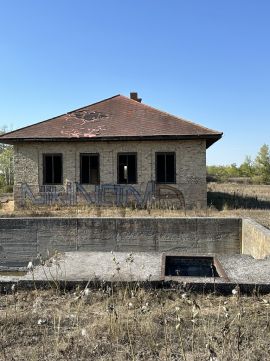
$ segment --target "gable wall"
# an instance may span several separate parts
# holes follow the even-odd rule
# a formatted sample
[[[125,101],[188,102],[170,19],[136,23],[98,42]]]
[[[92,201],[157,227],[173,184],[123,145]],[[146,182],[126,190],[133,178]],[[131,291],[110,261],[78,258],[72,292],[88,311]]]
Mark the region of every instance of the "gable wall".
[[[38,184],[42,185],[42,180],[43,174],[42,165],[43,153],[63,153],[63,177],[64,185],[67,181],[74,182],[79,182],[80,176],[80,153],[100,153],[100,177],[101,183],[117,183],[117,152],[137,152],[137,176],[138,184],[134,186],[140,191],[144,192],[147,182],[151,180],[155,180],[155,152],[176,152],[176,183],[174,186],[181,190],[185,199],[187,208],[206,208],[206,141],[198,140],[190,141],[141,141],[119,142],[70,142],[24,143],[17,144],[14,148],[15,152],[15,188],[14,195],[17,206],[20,193],[20,183],[27,183],[32,187],[38,189]],[[88,191],[93,190],[94,186],[88,186]]]

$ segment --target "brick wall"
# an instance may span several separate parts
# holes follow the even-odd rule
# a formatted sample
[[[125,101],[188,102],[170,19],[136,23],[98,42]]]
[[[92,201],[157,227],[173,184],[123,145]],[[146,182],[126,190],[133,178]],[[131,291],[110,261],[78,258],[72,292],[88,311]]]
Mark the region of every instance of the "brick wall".
[[[23,143],[18,144],[14,147],[15,153],[15,190],[14,192],[15,204],[18,204],[20,184],[25,182],[32,186],[37,186],[42,184],[43,171],[43,153],[63,153],[63,176],[64,186],[67,181],[74,182],[79,182],[80,176],[80,153],[100,153],[100,179],[101,183],[117,183],[117,152],[137,152],[137,178],[138,184],[134,186],[143,193],[149,180],[155,180],[155,152],[176,152],[176,187],[183,192],[187,208],[206,208],[206,146],[205,141],[197,140],[192,141],[154,141],[106,142],[55,142]],[[93,190],[93,186],[88,186],[88,191]]]

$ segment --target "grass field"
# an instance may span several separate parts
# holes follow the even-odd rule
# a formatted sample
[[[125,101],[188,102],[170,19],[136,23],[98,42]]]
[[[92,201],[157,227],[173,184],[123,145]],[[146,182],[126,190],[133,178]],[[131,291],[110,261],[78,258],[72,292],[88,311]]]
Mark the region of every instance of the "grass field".
[[[176,291],[132,289],[113,289],[108,288],[79,292],[58,294],[54,291],[15,292],[9,295],[2,295],[0,299],[0,360],[7,360],[107,360],[151,360],[222,361],[242,360],[247,361],[270,360],[270,296],[259,297],[255,295],[248,297],[238,295],[226,297],[211,295],[197,295],[181,290]]]
[[[208,183],[208,191],[212,190],[218,192],[222,192],[232,194],[236,193],[244,197],[251,197],[258,198],[258,199],[270,201],[270,185],[266,185],[260,184],[261,185],[249,184],[225,183]]]
[[[234,215],[242,217],[249,217],[254,219],[270,229],[270,185],[249,185],[226,183],[210,183],[208,186],[208,204],[210,207],[212,202],[214,212],[210,213],[222,216],[229,216]]]

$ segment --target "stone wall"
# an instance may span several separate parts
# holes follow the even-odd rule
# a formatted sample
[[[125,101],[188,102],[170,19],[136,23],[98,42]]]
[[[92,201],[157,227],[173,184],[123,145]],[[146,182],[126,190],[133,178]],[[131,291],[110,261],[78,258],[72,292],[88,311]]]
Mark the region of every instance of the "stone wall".
[[[270,255],[270,230],[264,227],[258,223],[251,219],[243,219],[242,224],[243,224],[242,229],[242,254],[248,254],[252,256],[257,259],[262,259]]]
[[[175,251],[186,253],[199,254],[215,253],[229,255],[240,253],[241,235],[241,219],[233,218],[0,218],[0,266],[24,266],[39,253],[45,257],[56,250],[61,252],[68,251]]]
[[[175,187],[183,193],[187,208],[206,208],[207,203],[206,182],[206,145],[205,141],[197,140],[192,141],[158,141],[94,142],[53,142],[21,143],[14,146],[15,180],[14,195],[15,205],[19,205],[18,200],[20,196],[20,183],[27,183],[36,190],[43,181],[43,153],[63,153],[63,175],[64,185],[68,182],[80,182],[80,153],[100,153],[100,178],[101,184],[112,183],[117,184],[117,154],[121,152],[137,152],[137,178],[138,184],[134,185],[140,192],[144,192],[148,181],[155,180],[155,152],[176,152],[176,182]],[[86,187],[88,191],[94,190],[94,186]]]

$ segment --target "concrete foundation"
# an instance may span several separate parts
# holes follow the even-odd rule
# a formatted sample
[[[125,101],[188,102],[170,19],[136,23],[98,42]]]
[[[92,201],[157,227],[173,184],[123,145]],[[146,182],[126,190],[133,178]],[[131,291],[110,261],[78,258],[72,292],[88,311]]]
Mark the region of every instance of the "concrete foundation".
[[[174,251],[186,253],[200,254],[215,253],[225,255],[240,254],[242,238],[241,234],[242,220],[237,218],[0,218],[0,267],[24,266],[39,254],[45,258],[57,251],[61,252],[80,251],[118,251],[127,252]]]
[[[149,218],[47,218],[0,218],[0,268],[17,267],[26,266],[29,261],[34,260],[40,253],[44,259],[53,254],[57,251],[61,253],[78,251],[83,252],[108,252],[112,251],[125,252],[172,252],[198,254],[210,254],[227,255],[246,254],[258,259],[263,259],[270,254],[270,230],[249,219],[233,218]]]
[[[270,255],[270,230],[264,227],[251,219],[243,219],[242,224],[242,236],[243,240],[242,247],[242,253],[251,255],[257,259],[262,259]]]
[[[0,269],[15,269],[11,267],[25,267],[29,261],[35,260],[39,252],[45,259],[56,251],[60,252],[43,265],[39,265],[25,275],[6,276],[0,273],[0,292],[10,290],[14,282],[20,287],[26,288],[36,286],[47,287],[53,282],[65,287],[69,284],[74,286],[76,282],[87,282],[94,286],[100,282],[143,282],[164,287],[172,282],[188,285],[188,289],[195,289],[202,292],[206,290],[230,293],[235,285],[239,285],[242,292],[270,292],[270,231],[252,220],[236,218],[4,218],[0,222]],[[211,255],[218,261],[223,272],[219,277],[180,277],[164,276],[164,252],[172,254]]]

